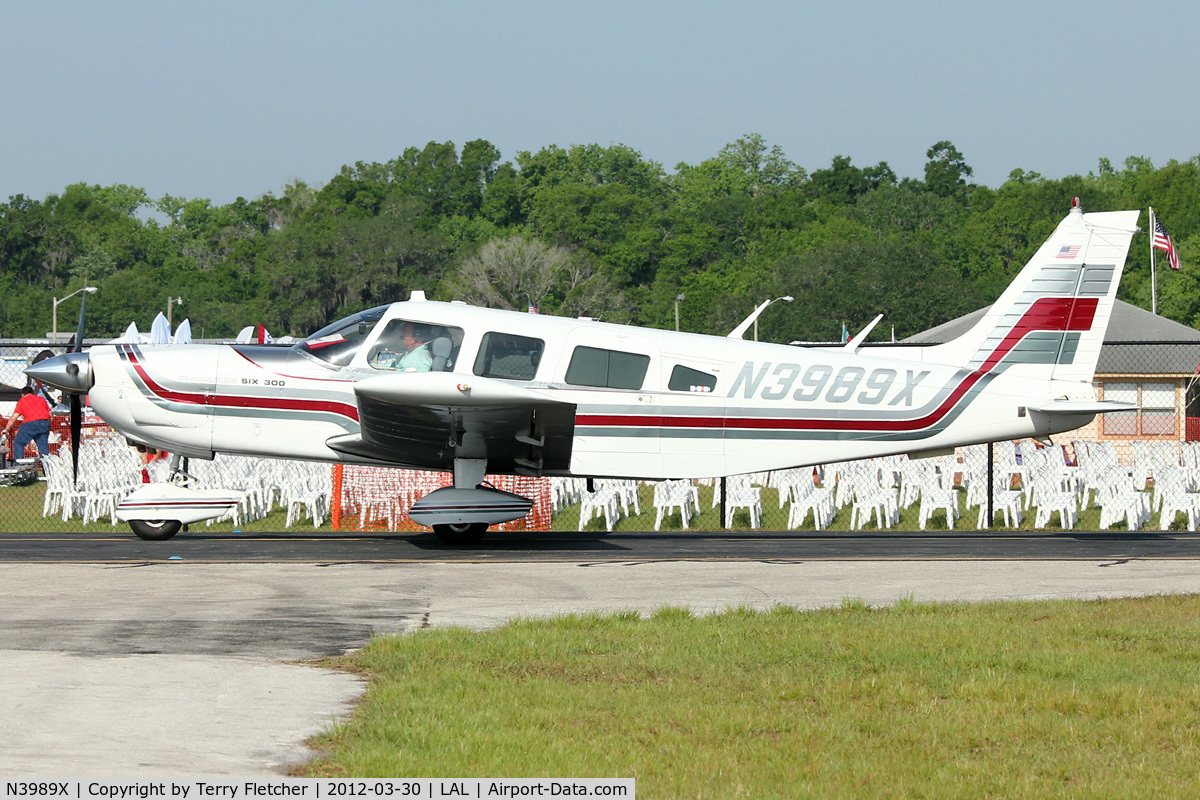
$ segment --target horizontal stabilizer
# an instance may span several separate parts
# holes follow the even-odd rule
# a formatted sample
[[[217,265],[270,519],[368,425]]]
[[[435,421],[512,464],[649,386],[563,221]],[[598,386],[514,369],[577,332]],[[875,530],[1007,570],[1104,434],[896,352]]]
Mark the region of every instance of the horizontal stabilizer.
[[[1047,402],[1039,406],[1029,406],[1030,410],[1046,414],[1096,414],[1138,410],[1138,405],[1115,401],[1105,401],[1071,400],[1061,399]]]

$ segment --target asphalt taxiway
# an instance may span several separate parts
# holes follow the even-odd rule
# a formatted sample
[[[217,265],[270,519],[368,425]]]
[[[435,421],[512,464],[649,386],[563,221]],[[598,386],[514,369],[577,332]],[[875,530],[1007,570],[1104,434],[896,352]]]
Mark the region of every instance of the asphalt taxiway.
[[[489,532],[480,543],[468,546],[445,544],[430,533],[409,534],[340,532],[302,533],[213,533],[200,526],[164,542],[143,542],[121,525],[109,533],[37,533],[0,535],[0,562],[71,563],[153,563],[164,560],[215,563],[393,563],[436,561],[450,563],[705,560],[746,561],[779,560],[862,560],[1027,559],[1200,558],[1200,533],[1139,531],[1075,532],[1032,531],[971,533],[924,531],[894,532]]]
[[[348,712],[363,689],[356,677],[297,663],[361,646],[373,635],[431,626],[492,627],[514,617],[683,606],[702,614],[735,606],[816,608],[854,599],[878,606],[909,597],[921,602],[1110,597],[1200,591],[1200,540],[1188,533],[1060,534],[818,534],[756,533],[491,535],[477,548],[447,547],[428,535],[182,534],[165,543],[143,542],[118,529],[108,534],[0,534],[0,772],[11,777],[252,776],[273,775],[308,756],[303,741]]]

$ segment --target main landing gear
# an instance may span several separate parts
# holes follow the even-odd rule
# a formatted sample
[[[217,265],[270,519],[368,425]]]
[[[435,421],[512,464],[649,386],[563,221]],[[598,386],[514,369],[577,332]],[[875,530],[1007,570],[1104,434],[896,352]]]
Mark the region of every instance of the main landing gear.
[[[446,524],[436,524],[432,526],[434,534],[442,541],[448,544],[472,544],[480,541],[489,527],[487,523],[450,523]]]
[[[454,462],[454,485],[435,490],[418,499],[410,509],[409,516],[414,522],[432,527],[434,534],[443,542],[456,545],[476,543],[482,538],[489,526],[525,517],[532,506],[532,499],[496,489],[484,482],[486,460],[457,458]]]

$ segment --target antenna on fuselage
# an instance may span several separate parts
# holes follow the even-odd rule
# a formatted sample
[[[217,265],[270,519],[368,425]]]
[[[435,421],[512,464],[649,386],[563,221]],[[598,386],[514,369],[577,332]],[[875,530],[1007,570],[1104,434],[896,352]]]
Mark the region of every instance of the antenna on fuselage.
[[[856,354],[864,341],[873,329],[883,317],[883,314],[879,314],[864,328],[855,336],[844,344],[842,348]]]

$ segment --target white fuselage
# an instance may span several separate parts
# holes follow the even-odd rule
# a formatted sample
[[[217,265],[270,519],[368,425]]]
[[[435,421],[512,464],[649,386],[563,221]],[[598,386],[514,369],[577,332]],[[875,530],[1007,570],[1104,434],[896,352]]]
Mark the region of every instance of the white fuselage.
[[[934,350],[919,348],[806,348],[431,302],[393,303],[343,364],[329,363],[317,349],[218,345],[101,345],[90,350],[95,380],[88,401],[109,424],[136,443],[205,458],[216,452],[312,460],[372,462],[331,449],[325,441],[360,431],[356,382],[387,372],[371,362],[389,320],[413,320],[455,331],[454,355],[444,368],[464,384],[489,376],[529,395],[575,406],[574,434],[568,470],[551,470],[557,474],[659,478],[710,477],[898,453],[929,451],[970,443],[1047,434],[1085,424],[1092,415],[1045,417],[1025,409],[1053,398],[1092,399],[1091,384],[1034,379],[1016,374],[926,362]],[[528,373],[507,379],[489,361],[507,336],[518,343],[509,348],[528,364]],[[581,367],[580,351],[591,359]]]

